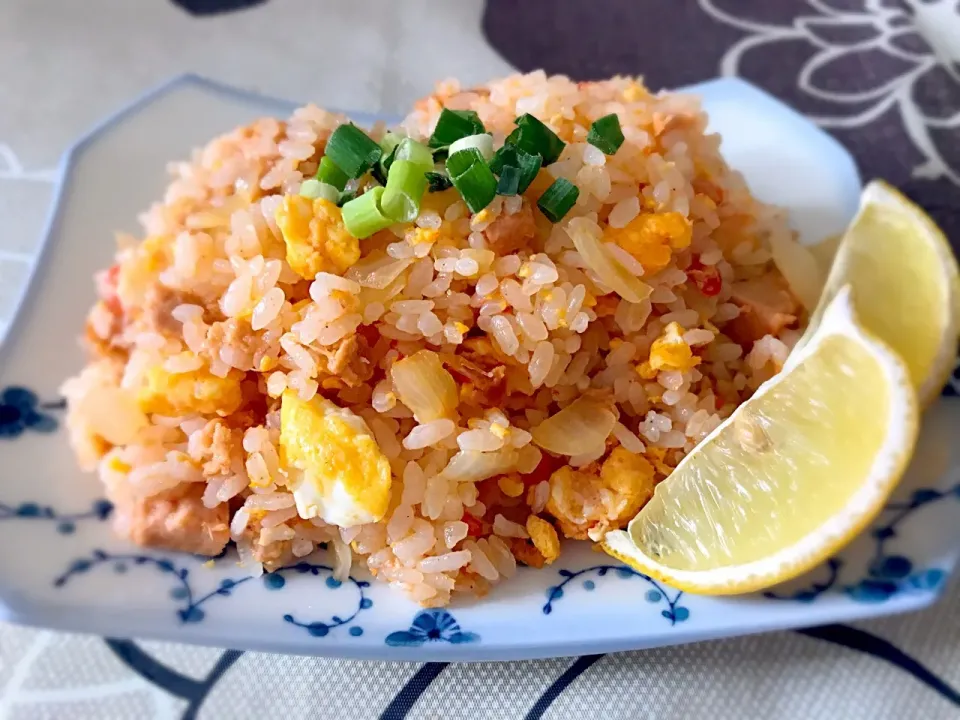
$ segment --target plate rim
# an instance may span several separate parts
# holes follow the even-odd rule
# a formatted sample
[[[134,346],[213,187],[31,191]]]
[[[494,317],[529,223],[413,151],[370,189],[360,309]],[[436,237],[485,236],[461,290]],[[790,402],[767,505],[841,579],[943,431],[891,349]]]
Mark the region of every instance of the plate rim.
[[[327,657],[427,661],[476,661],[532,659],[656,647],[724,637],[732,637],[804,626],[802,622],[793,624],[778,615],[744,630],[726,631],[722,628],[700,627],[683,632],[628,633],[616,641],[605,639],[582,641],[557,638],[512,645],[494,642],[460,646],[443,643],[404,648],[400,647],[312,643],[264,638],[254,641],[244,640],[243,647],[258,650]],[[92,126],[69,145],[60,157],[41,236],[29,265],[21,291],[13,303],[11,319],[0,342],[0,368],[4,367],[25,321],[24,307],[43,286],[43,272],[56,245],[53,241],[62,220],[64,202],[79,155],[99,137],[149,103],[184,85],[240,100],[291,110],[299,106],[297,102],[234,86],[191,73],[182,73],[151,87]],[[110,616],[70,612],[75,604],[28,598],[14,588],[9,588],[0,604],[0,620],[26,625],[73,632],[94,633],[108,637],[121,635],[220,647],[222,640],[193,626],[147,622],[137,627],[109,627]],[[737,77],[720,77],[680,88],[676,92],[705,95],[727,85],[790,114],[792,121],[816,132],[819,141],[845,161],[845,170],[862,186],[861,176],[851,153],[835,138],[777,98]],[[854,603],[832,605],[827,623],[916,610],[934,603],[941,595],[946,583],[934,591],[900,598],[879,609]],[[389,123],[400,119],[386,114],[340,111],[363,124],[381,119]]]

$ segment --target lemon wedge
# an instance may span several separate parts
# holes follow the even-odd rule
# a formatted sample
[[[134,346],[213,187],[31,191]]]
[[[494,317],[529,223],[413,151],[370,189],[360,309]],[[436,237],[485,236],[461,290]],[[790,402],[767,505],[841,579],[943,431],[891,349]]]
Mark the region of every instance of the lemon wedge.
[[[907,367],[897,354],[862,327],[853,312],[850,288],[842,288],[828,307],[814,336],[785,369],[762,386],[679,464],[625,531],[609,532],[603,542],[604,550],[640,571],[682,590],[705,594],[732,594],[750,592],[788,580],[818,564],[852,539],[879,511],[904,470],[916,440],[919,410]]]
[[[960,284],[957,261],[944,235],[930,217],[896,190],[882,181],[873,181],[863,190],[859,212],[839,243],[822,295],[800,346],[812,336],[827,305],[842,287],[851,285],[857,316],[865,327],[898,352],[907,364],[923,408],[936,398],[953,369],[960,335]],[[830,252],[830,242],[824,244],[824,252]]]

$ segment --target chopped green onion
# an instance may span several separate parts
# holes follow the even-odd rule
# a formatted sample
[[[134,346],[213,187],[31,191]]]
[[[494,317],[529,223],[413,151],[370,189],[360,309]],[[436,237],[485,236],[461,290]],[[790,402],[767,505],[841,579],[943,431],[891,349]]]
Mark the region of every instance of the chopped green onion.
[[[325,153],[349,178],[358,178],[370,169],[384,155],[381,147],[360,129],[351,124],[345,124],[336,128],[328,140]]]
[[[434,159],[430,149],[423,144],[409,138],[404,138],[396,148],[396,160],[407,160],[423,167],[424,172],[433,170],[434,166]]]
[[[447,174],[439,172],[432,171],[424,174],[428,182],[428,188],[431,193],[444,191],[452,187],[452,182]]]
[[[321,198],[335,204],[339,201],[340,195],[339,189],[328,183],[321,182],[312,178],[303,181],[300,188],[299,193],[301,196],[313,199]]]
[[[452,155],[462,150],[473,148],[477,149],[485,161],[489,161],[493,156],[493,139],[492,135],[485,133],[462,137],[450,145],[448,154]]]
[[[338,203],[338,207],[343,207],[347,203],[355,199],[358,195],[357,190],[353,190],[349,191],[345,191],[341,192]]]
[[[446,167],[453,185],[458,191],[468,207],[474,213],[479,212],[488,206],[496,196],[497,188],[497,180],[480,153],[475,147],[451,155],[447,160]]]
[[[504,167],[512,166],[520,170],[520,175],[517,193],[523,193],[536,177],[541,167],[542,160],[539,155],[532,155],[521,150],[514,145],[508,144],[500,148],[495,154],[490,163],[491,168],[495,174],[501,175]]]
[[[342,191],[346,184],[348,177],[328,156],[324,155],[320,160],[316,178],[319,182],[331,185]]]
[[[388,156],[404,138],[403,136],[393,132],[386,132],[379,143],[384,156]]]
[[[443,108],[433,133],[428,142],[430,148],[444,148],[461,138],[484,132],[484,127],[476,112],[468,110],[451,110]]]
[[[506,143],[515,145],[520,149],[530,154],[539,154],[542,158],[542,165],[549,165],[558,159],[565,145],[564,141],[559,138],[551,129],[531,114],[524,114],[515,120],[516,128],[506,139]]]
[[[371,169],[371,174],[376,181],[381,185],[386,185],[390,168],[395,158],[399,145],[393,148],[390,153],[375,163]]]
[[[551,222],[556,223],[560,221],[574,205],[579,195],[579,190],[576,185],[563,178],[557,178],[538,200],[538,207]]]
[[[497,188],[497,194],[507,196],[512,196],[518,194],[521,172],[519,168],[509,165],[502,168]]]
[[[624,141],[624,137],[617,114],[613,113],[600,118],[592,123],[587,136],[587,142],[601,150],[605,155],[614,155]]]
[[[393,224],[393,220],[383,214],[381,207],[381,200],[385,191],[383,187],[378,186],[369,190],[363,194],[345,203],[342,207],[342,217],[345,227],[350,234],[359,239],[363,239]]]
[[[410,222],[418,216],[422,197],[426,190],[427,182],[423,166],[409,160],[403,160],[397,159],[392,165],[382,197],[380,206],[384,214],[395,222]]]

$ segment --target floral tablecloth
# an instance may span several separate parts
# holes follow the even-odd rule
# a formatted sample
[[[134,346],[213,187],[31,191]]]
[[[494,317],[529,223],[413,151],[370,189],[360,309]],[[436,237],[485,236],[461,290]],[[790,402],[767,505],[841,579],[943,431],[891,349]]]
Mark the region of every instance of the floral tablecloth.
[[[881,175],[903,188],[937,217],[956,243],[960,236],[960,2],[947,0],[607,0],[601,4],[567,0],[463,0],[459,2],[368,0],[311,4],[301,0],[8,0],[0,5],[0,337],[8,323],[40,239],[59,156],[76,135],[147,88],[186,70],[265,93],[360,110],[399,112],[438,79],[457,75],[467,84],[512,70],[540,68],[581,78],[641,72],[653,87],[682,85],[721,74],[742,76],[780,96],[832,132],[855,154],[865,177]],[[104,639],[0,625],[0,718],[58,718],[424,717],[465,718],[502,717],[921,718],[960,718],[960,594],[949,588],[938,605],[915,615],[641,652],[511,664],[378,663],[277,656],[122,639]]]

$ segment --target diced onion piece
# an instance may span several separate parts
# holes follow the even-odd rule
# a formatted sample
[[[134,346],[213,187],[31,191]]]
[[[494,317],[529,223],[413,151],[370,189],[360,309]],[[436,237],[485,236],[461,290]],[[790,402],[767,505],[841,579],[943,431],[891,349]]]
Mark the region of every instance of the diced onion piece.
[[[308,179],[303,181],[299,193],[301,196],[313,199],[317,199],[321,198],[331,203],[336,204],[340,197],[340,191],[333,185],[313,179]]]
[[[452,143],[449,148],[449,154],[452,155],[460,151],[472,148],[476,149],[481,155],[485,161],[490,161],[494,154],[493,147],[493,136],[487,133],[481,133],[464,137]]]
[[[495,452],[461,451],[454,455],[441,473],[446,478],[463,482],[477,482],[515,470],[519,457],[519,452],[511,447]]]
[[[453,417],[458,403],[458,390],[454,378],[444,367],[437,353],[426,350],[422,350],[392,364],[391,373],[394,386],[402,403],[412,411],[419,423],[426,423],[437,419]]]
[[[609,402],[586,396],[582,396],[563,409],[548,418],[530,430],[534,442],[543,449],[558,454],[572,456],[588,453],[602,447],[617,422],[617,418]]]
[[[601,240],[599,228],[593,223],[585,218],[572,218],[567,225],[568,232],[577,250],[588,267],[595,272],[600,279],[624,299],[633,303],[639,303],[651,294],[652,288],[635,276],[609,255]]]
[[[370,189],[362,195],[345,203],[342,208],[342,217],[346,230],[355,237],[363,239],[393,224],[393,220],[385,215],[381,208],[381,202],[384,191],[383,187],[378,186]]]
[[[816,307],[826,281],[824,274],[816,258],[808,247],[802,245],[793,238],[773,233],[770,238],[772,259],[794,294],[808,311],[813,311]]]

